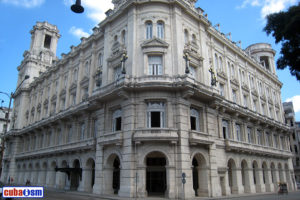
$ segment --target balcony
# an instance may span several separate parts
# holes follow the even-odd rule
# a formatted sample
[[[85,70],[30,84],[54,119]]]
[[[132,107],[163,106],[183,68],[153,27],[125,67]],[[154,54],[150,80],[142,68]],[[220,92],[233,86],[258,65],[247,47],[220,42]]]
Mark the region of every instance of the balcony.
[[[208,145],[213,144],[213,141],[207,133],[195,131],[191,130],[189,133],[189,141],[191,145],[203,144]]]
[[[246,143],[244,142],[229,140],[225,140],[225,150],[228,151],[238,152],[250,154],[255,154],[264,156],[268,156],[282,158],[289,158],[293,156],[291,152],[286,150],[281,150],[270,147],[263,146],[259,145]]]
[[[177,129],[165,128],[149,128],[145,129],[136,129],[134,132],[133,137],[133,141],[138,142],[157,141],[176,142],[178,141],[178,131]]]
[[[91,150],[95,150],[95,140],[94,138],[90,138],[81,141],[77,141],[70,143],[53,146],[43,148],[39,149],[32,150],[28,152],[25,152],[19,153],[16,155],[16,159],[21,158],[23,159],[28,158],[32,158],[52,155],[56,155],[62,153],[67,153],[74,152]]]
[[[116,131],[118,132],[113,132],[107,133],[103,135],[101,135],[97,142],[98,144],[103,145],[109,145],[113,144],[119,146],[121,146],[123,143],[123,132],[121,131]]]

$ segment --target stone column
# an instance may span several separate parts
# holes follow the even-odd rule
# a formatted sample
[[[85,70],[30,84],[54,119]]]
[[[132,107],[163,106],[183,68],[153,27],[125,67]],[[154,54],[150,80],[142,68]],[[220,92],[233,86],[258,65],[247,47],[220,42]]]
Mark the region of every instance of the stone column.
[[[274,184],[272,183],[271,170],[272,169],[268,168],[265,173],[266,173],[266,178],[265,182],[266,180],[265,186],[266,192],[270,192],[274,191]]]
[[[236,194],[240,194],[244,193],[244,188],[242,183],[242,179],[241,168],[235,168],[237,169],[233,169],[233,193]]]
[[[256,172],[256,192],[258,193],[265,192],[265,186],[263,182],[263,177],[262,168],[257,168],[255,174]]]
[[[167,195],[168,195],[167,197],[171,199],[174,199],[176,194],[175,193],[175,178],[176,180],[175,171],[175,167],[173,166],[168,166],[166,167],[166,171],[167,187]]]
[[[104,174],[103,167],[103,150],[101,145],[96,144],[96,151],[95,168],[95,182],[93,188],[93,193],[98,194],[102,194],[103,190],[102,189],[104,184],[103,179],[103,172]]]
[[[209,152],[210,162],[208,166],[209,168],[210,176],[207,178],[210,178],[210,191],[209,196],[213,197],[222,196],[221,188],[221,184],[219,183],[219,179],[217,163],[216,158],[217,155],[216,144],[214,143],[209,146]],[[220,119],[220,123],[222,124],[222,122]]]
[[[55,170],[50,168],[47,172],[46,170],[46,187],[52,188],[56,186],[55,185],[56,172],[54,171]]]
[[[92,169],[88,168],[83,168],[82,171],[82,181],[80,181],[80,187],[79,185],[78,191],[92,192],[90,191],[92,191],[92,187],[91,183],[92,179]]]
[[[248,173],[249,186],[248,184],[247,189],[248,193],[256,193],[256,188],[254,182],[254,178],[253,169],[251,168],[247,168],[246,171],[246,173]]]
[[[106,167],[104,168],[103,169],[103,175],[104,181],[102,181],[106,184],[103,184],[103,194],[109,195],[114,194],[113,187],[112,188],[113,180],[113,168],[111,167]],[[121,178],[121,175],[120,176]]]
[[[209,180],[208,176],[209,178],[209,168],[205,166],[201,167],[197,167],[198,175],[198,181],[199,187],[197,192],[198,194],[198,196],[204,197],[208,197],[209,193],[208,180]]]
[[[146,167],[144,166],[139,166],[137,167],[138,173],[138,180],[137,191],[137,195],[139,198],[143,198],[147,197],[146,184]]]

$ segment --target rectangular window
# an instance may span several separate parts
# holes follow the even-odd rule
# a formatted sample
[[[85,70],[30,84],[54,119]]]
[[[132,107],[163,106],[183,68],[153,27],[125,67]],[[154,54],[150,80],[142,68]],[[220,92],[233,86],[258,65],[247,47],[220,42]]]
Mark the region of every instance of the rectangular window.
[[[247,99],[248,99],[246,95],[243,96],[244,100],[244,107],[248,107],[248,103]]]
[[[148,71],[149,75],[161,75],[163,74],[162,63],[162,56],[148,56]]]
[[[165,119],[164,120],[165,114],[165,104],[162,102],[149,102],[147,106],[147,127],[150,128],[162,128],[164,127],[164,123]]]
[[[199,118],[200,120],[199,111],[193,108],[191,108],[190,111],[190,120],[191,130],[193,130],[200,131]]]
[[[46,34],[45,37],[44,44],[44,48],[46,48],[50,49],[51,43],[51,36]]]
[[[121,65],[117,67],[114,69],[114,79],[115,81],[119,79],[121,77],[122,73],[121,71],[122,71]]]
[[[255,100],[253,100],[253,109],[256,113],[257,111],[257,101]]]
[[[164,24],[162,22],[158,22],[157,25],[157,37],[161,39],[165,38],[164,37]]]
[[[219,84],[220,91],[220,95],[223,96],[225,96],[224,87],[224,85],[223,84]]]
[[[270,135],[267,131],[265,134],[265,145],[267,146],[271,146],[270,143],[271,139],[270,141]]]
[[[93,137],[97,138],[95,137],[97,137],[98,125],[98,120],[96,119],[94,119],[93,124],[94,125],[93,132]]]
[[[85,123],[81,123],[80,128],[80,140],[83,140],[85,137]]]
[[[265,115],[265,105],[263,103],[261,107],[263,109],[261,111],[262,115]]]
[[[257,132],[257,143],[258,145],[262,145],[262,135],[260,131],[258,129]]]
[[[237,97],[236,90],[232,90],[232,98],[233,102],[237,103]]]
[[[252,129],[248,127],[247,129],[248,143],[252,143]]]
[[[229,131],[228,124],[229,124],[227,120],[223,120],[222,122],[222,126],[223,138],[225,139],[229,139]]]
[[[113,116],[113,125],[112,129],[113,127],[113,132],[117,131],[121,131],[122,125],[122,119],[121,114],[122,116],[122,112],[119,108],[118,110],[114,111]]]
[[[68,129],[68,133],[67,142],[71,142],[72,140],[72,133],[73,129],[72,131],[72,126],[69,126]]]
[[[241,126],[238,124],[236,124],[236,135],[237,139],[236,137],[237,141],[242,141],[241,132]]]
[[[152,22],[147,22],[146,25],[146,39],[151,39],[152,37]]]
[[[274,142],[275,148],[278,148],[278,135],[274,135]]]

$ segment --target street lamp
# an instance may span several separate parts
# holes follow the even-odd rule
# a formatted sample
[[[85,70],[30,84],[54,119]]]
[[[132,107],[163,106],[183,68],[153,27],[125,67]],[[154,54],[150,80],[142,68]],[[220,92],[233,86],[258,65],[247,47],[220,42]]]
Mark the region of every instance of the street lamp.
[[[76,13],[83,13],[84,11],[84,9],[81,5],[81,0],[76,0],[76,3],[71,6],[71,10]]]
[[[4,149],[4,135],[6,134],[8,127],[9,117],[11,105],[11,102],[14,97],[14,95],[21,86],[25,80],[29,79],[30,77],[29,75],[25,75],[24,79],[22,81],[17,87],[15,91],[16,92],[11,92],[10,96],[9,94],[5,92],[1,92],[0,90],[0,93],[5,94],[10,100],[9,99],[9,104],[8,108],[7,115],[5,115],[5,125],[3,133],[3,135],[1,135],[1,156],[0,161],[1,167],[1,171],[0,171],[2,175],[2,165]]]

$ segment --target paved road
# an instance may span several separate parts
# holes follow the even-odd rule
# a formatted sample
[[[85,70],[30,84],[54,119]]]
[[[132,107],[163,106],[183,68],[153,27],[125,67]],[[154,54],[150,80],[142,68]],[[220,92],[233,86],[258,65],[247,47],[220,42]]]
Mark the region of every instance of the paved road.
[[[241,196],[217,198],[196,198],[196,200],[248,200],[300,200],[300,191],[296,191],[298,192],[291,192],[287,195],[268,194],[249,196]],[[113,199],[112,197],[104,198],[97,197],[96,195],[88,195],[80,193],[74,192],[51,191],[45,191],[45,197],[42,199],[49,200],[102,200]],[[162,198],[151,198],[151,200],[162,200]],[[121,198],[115,198],[114,199],[123,200],[127,200],[129,199]]]

